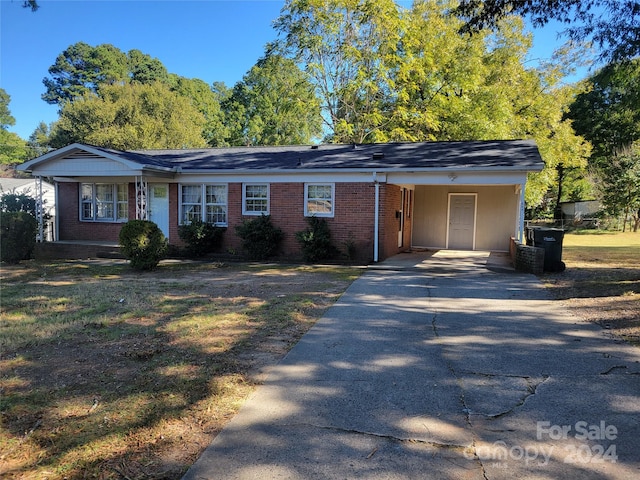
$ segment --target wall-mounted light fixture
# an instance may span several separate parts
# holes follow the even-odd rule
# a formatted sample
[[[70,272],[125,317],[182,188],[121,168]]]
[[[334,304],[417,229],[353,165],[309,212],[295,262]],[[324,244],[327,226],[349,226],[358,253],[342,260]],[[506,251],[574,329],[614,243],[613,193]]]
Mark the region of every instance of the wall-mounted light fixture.
[[[458,176],[454,173],[450,173],[448,176],[451,181],[453,182],[457,177]]]

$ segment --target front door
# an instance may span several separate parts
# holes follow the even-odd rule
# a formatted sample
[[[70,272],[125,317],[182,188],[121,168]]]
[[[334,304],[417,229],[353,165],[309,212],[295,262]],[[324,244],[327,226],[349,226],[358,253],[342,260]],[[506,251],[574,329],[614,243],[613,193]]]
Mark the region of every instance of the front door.
[[[169,191],[168,184],[149,184],[149,205],[148,216],[149,220],[155,223],[161,230],[166,238],[169,239]]]
[[[470,250],[475,249],[475,230],[476,208],[476,200],[477,194],[449,194],[448,232],[447,233],[447,249]]]

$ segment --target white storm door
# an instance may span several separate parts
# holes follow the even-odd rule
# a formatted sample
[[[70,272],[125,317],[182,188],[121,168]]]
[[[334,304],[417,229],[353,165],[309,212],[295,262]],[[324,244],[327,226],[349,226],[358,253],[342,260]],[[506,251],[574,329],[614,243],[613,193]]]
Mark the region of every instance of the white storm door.
[[[156,224],[161,230],[166,238],[169,239],[169,189],[168,184],[149,184],[149,188],[148,219]]]
[[[475,250],[476,212],[477,194],[449,194],[448,228],[447,233],[447,248],[459,250]]]

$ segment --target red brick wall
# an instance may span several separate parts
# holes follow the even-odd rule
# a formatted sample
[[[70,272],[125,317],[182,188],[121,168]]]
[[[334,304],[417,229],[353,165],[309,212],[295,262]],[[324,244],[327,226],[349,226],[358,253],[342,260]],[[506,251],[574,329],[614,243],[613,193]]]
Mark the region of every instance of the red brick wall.
[[[408,209],[407,204],[408,200],[413,198],[413,195],[409,195],[408,189],[405,194],[404,205],[402,203],[401,186],[386,184],[380,184],[380,246],[379,259],[383,259],[409,249],[411,245],[411,219],[409,215],[414,206],[410,204]],[[401,210],[404,217],[403,247],[398,247],[398,234],[400,227],[400,218],[395,214]]]
[[[335,216],[327,219],[331,232],[334,245],[344,252],[348,241],[355,245],[357,261],[368,262],[373,259],[374,210],[375,188],[373,183],[335,183]],[[300,247],[295,238],[295,233],[308,227],[304,213],[304,183],[271,183],[270,188],[270,209],[272,222],[285,232],[282,246],[283,258],[301,259]],[[59,211],[60,240],[99,240],[117,242],[122,223],[79,222],[79,183],[59,183]],[[399,208],[400,190],[397,186],[380,184],[380,234],[380,259],[398,252],[397,243],[398,221],[395,217],[395,211]],[[224,236],[223,251],[241,251],[241,240],[235,233],[235,227],[245,219],[250,219],[255,217],[242,215],[242,183],[230,183],[228,187],[228,227]],[[178,232],[178,184],[169,184],[170,241],[175,245],[182,245]],[[135,219],[135,186],[132,182],[129,186],[129,219]],[[406,221],[405,227],[410,240],[410,222]]]
[[[58,184],[58,205],[57,210],[59,230],[59,240],[74,240],[95,241],[118,242],[119,233],[123,223],[119,222],[82,222],[78,219],[80,215],[79,204],[80,193],[79,192],[80,184],[62,182]],[[135,188],[133,184],[129,184],[129,214],[130,218],[135,218]]]

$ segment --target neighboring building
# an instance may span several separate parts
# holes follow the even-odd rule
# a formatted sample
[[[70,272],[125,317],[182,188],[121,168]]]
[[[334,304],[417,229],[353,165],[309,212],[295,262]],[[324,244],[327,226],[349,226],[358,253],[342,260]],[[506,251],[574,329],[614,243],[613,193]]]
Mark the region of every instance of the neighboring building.
[[[235,226],[256,215],[269,214],[274,224],[286,231],[281,251],[288,258],[300,258],[300,249],[293,234],[308,227],[305,218],[313,215],[327,219],[336,246],[353,241],[360,261],[378,261],[413,247],[449,249],[509,251],[510,237],[522,238],[525,184],[528,172],[540,171],[544,165],[533,141],[475,141],[471,142],[445,142],[226,148],[183,150],[120,151],[80,144],[70,145],[27,162],[18,168],[37,177],[54,177],[57,195],[56,238],[62,241],[98,241],[117,242],[121,225],[129,219],[148,219],[157,223],[172,244],[181,245],[177,227],[196,218],[227,227],[222,248],[240,250],[241,241],[235,234]]]
[[[23,194],[38,199],[39,196],[42,200],[42,211],[44,220],[42,238],[47,241],[52,241],[55,239],[54,235],[55,197],[55,188],[52,184],[32,178],[3,178],[0,178],[0,195],[11,193],[19,195]],[[41,195],[37,194],[41,188]]]
[[[602,210],[602,203],[596,200],[587,200],[583,201],[560,202],[562,203],[560,204],[563,217],[573,220],[575,222],[579,222],[585,219],[591,218],[601,210]]]

